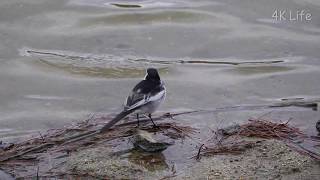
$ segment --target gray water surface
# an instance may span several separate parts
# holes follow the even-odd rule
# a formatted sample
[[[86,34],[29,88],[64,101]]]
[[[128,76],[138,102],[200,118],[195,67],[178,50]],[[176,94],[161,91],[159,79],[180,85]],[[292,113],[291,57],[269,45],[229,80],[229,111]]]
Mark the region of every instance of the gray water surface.
[[[0,138],[4,140],[36,133],[51,128],[58,128],[74,121],[85,120],[90,113],[114,113],[119,111],[124,100],[131,89],[144,75],[145,67],[158,67],[167,87],[167,99],[161,108],[159,113],[185,110],[204,109],[238,105],[258,105],[279,102],[281,98],[303,98],[308,99],[319,98],[320,86],[320,3],[316,0],[281,0],[277,1],[261,0],[252,2],[248,0],[237,1],[231,0],[222,1],[162,0],[158,1],[150,0],[122,1],[96,0],[44,1],[28,0],[2,0],[0,4]],[[179,122],[197,127],[206,127],[215,128],[246,121],[249,117],[262,115],[272,110],[258,110],[215,113],[177,118]],[[315,133],[314,124],[319,118],[319,112],[307,108],[297,109],[274,110],[268,118],[285,121],[293,117],[292,122],[310,133]],[[272,17],[274,11],[283,9],[296,10],[306,10],[312,14],[312,21],[275,21]]]

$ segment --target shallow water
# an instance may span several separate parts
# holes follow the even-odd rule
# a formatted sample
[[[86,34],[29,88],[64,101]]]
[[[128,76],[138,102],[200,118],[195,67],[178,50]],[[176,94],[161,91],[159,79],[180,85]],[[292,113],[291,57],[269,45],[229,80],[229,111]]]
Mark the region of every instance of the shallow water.
[[[114,113],[119,111],[124,100],[129,91],[144,75],[145,68],[151,66],[159,68],[167,87],[167,99],[159,112],[165,112],[200,109],[211,109],[222,107],[240,105],[258,105],[278,102],[283,98],[302,98],[311,99],[320,97],[320,52],[320,3],[316,0],[282,0],[275,2],[264,0],[254,1],[196,1],[187,0],[165,1],[142,0],[130,1],[95,0],[91,1],[79,0],[62,1],[8,0],[0,2],[0,136],[2,140],[11,139],[35,133],[50,128],[59,128],[70,122],[86,119],[88,115],[96,113]],[[292,122],[310,134],[315,134],[315,124],[319,117],[319,111],[314,111],[308,108],[274,109],[233,111],[186,116],[176,119],[180,123],[190,125],[208,130],[245,121],[250,117],[268,113],[267,118],[285,121],[292,117]],[[273,11],[282,9],[297,10],[306,10],[312,14],[312,20],[299,22],[293,21],[275,21],[272,17]],[[164,152],[166,157],[174,157],[173,150]],[[176,160],[183,159],[184,154],[180,153]]]

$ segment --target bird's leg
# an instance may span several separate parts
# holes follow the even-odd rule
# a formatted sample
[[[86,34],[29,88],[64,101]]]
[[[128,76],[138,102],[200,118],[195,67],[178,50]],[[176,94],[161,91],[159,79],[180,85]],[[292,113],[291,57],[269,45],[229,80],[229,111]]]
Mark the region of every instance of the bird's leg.
[[[136,114],[137,120],[137,126],[138,128],[140,124],[139,121],[139,113]]]
[[[151,114],[148,115],[148,116],[152,122],[154,127],[158,127],[154,122],[151,116]]]

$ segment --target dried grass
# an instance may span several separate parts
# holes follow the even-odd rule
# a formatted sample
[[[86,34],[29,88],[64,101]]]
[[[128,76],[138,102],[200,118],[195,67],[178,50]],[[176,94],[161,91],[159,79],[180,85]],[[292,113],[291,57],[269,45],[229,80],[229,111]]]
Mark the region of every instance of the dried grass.
[[[231,131],[233,133],[217,133],[208,141],[209,143],[211,139],[211,143],[203,144],[199,149],[196,158],[200,159],[201,155],[231,154],[238,154],[257,145],[260,141],[248,140],[241,140],[241,137],[247,137],[267,139],[276,139],[280,140],[293,149],[301,153],[309,156],[316,160],[320,161],[320,153],[312,149],[308,148],[298,143],[294,142],[298,140],[301,141],[309,141],[309,146],[311,143],[313,147],[319,146],[319,141],[317,138],[309,137],[302,132],[297,128],[290,126],[289,123],[290,120],[284,123],[278,123],[262,119],[248,119],[249,122],[240,126],[234,126],[239,128]],[[223,130],[219,132],[225,132]]]
[[[255,137],[269,139],[273,138],[276,139],[290,139],[298,137],[305,137],[305,135],[297,128],[289,126],[289,121],[288,121],[284,123],[277,123],[270,121],[258,119],[249,119],[249,123],[242,125],[241,126],[241,130],[239,134],[240,136],[251,137]]]

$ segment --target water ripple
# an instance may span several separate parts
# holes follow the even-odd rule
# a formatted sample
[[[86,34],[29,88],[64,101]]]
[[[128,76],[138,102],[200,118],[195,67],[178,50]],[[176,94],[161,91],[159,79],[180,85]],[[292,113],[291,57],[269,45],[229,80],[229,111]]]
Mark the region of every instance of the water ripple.
[[[260,60],[250,60],[252,61],[237,59],[211,59],[181,58],[177,59],[173,58],[163,58],[151,57],[145,58],[128,55],[116,56],[108,54],[104,55],[84,54],[72,52],[64,51],[42,50],[38,50],[25,48],[19,52],[23,56],[29,56],[36,57],[38,64],[49,66],[75,74],[80,74],[90,76],[113,78],[134,77],[139,77],[145,73],[145,68],[152,66],[158,68],[163,73],[168,72],[168,67],[175,65],[206,65],[239,66],[239,72],[248,72],[248,67],[243,67],[243,65],[269,65],[283,63],[287,60],[284,58]],[[264,72],[269,72],[268,67],[262,67],[263,69],[258,70]],[[272,65],[271,72],[275,69]],[[254,68],[249,68],[250,70]]]
[[[151,10],[153,11],[135,12],[127,12],[99,15],[88,17],[84,17],[78,20],[78,27],[102,26],[113,26],[118,25],[116,26],[123,25],[125,26],[132,25],[159,24],[160,23],[178,23],[182,24],[195,23],[200,22],[206,20],[214,19],[215,17],[207,13],[199,11],[189,10]]]

